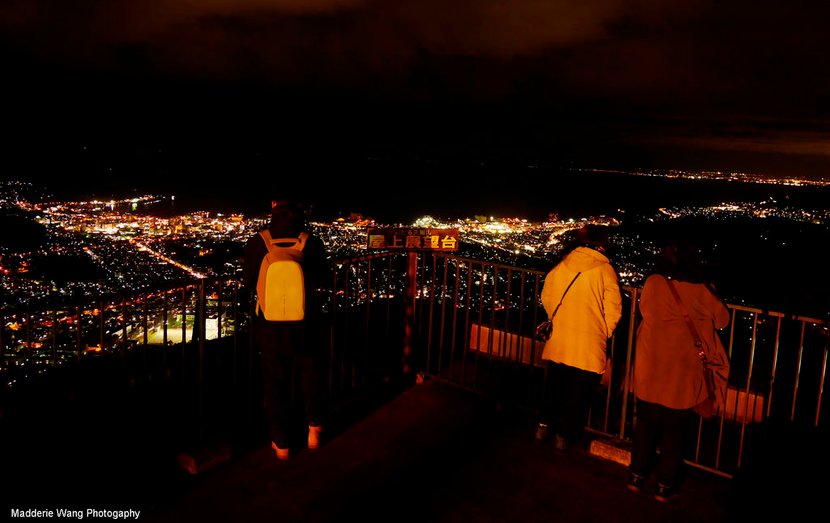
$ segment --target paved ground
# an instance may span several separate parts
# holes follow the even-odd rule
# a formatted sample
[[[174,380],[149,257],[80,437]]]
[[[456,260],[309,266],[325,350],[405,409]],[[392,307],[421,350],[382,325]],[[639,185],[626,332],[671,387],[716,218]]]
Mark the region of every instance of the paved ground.
[[[189,521],[236,522],[280,521],[287,522],[391,521],[470,522],[558,521],[581,522],[723,522],[735,515],[735,483],[731,480],[693,469],[680,495],[667,505],[653,500],[650,483],[640,494],[626,490],[626,467],[579,449],[559,453],[550,443],[538,444],[533,439],[533,423],[521,413],[499,411],[487,400],[447,386],[429,383],[411,387],[369,416],[342,430],[316,452],[302,451],[289,461],[277,462],[269,448],[258,448],[192,478],[181,495],[145,509],[140,520],[156,523]]]
[[[827,437],[812,431],[770,430],[762,452],[766,459],[748,466],[731,480],[692,468],[681,494],[666,505],[653,500],[650,483],[640,494],[626,490],[626,467],[579,448],[563,453],[533,440],[533,422],[525,413],[500,409],[489,399],[432,381],[399,391],[391,390],[386,396],[373,393],[339,407],[324,445],[317,451],[300,450],[290,461],[277,462],[267,443],[231,442],[229,458],[192,476],[176,465],[174,429],[178,410],[128,409],[120,397],[99,397],[101,405],[89,410],[72,410],[52,401],[34,404],[2,426],[3,516],[15,508],[141,510],[140,521],[155,523],[204,522],[278,522],[283,523],[359,521],[430,522],[662,522],[681,523],[766,521],[770,514],[787,513],[789,521],[826,517],[825,500],[830,487]]]

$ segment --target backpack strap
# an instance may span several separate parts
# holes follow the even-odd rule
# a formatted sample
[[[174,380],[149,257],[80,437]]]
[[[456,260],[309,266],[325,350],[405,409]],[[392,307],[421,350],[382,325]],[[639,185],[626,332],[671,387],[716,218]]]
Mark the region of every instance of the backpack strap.
[[[265,244],[267,249],[270,251],[271,247],[271,237],[270,232],[268,229],[264,229],[259,233]]]
[[[306,231],[302,231],[299,236],[298,240],[299,242],[297,245],[298,249],[302,251],[304,248],[309,235]]]
[[[306,231],[302,231],[297,238],[272,238],[269,230],[266,228],[259,233],[265,243],[266,247],[270,251],[272,247],[281,244],[286,244],[285,247],[293,247],[301,251],[303,250],[309,235]]]

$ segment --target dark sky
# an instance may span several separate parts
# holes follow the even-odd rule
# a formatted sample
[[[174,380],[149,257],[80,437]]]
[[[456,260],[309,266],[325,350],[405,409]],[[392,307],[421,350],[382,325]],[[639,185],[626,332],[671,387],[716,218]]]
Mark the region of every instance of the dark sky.
[[[269,155],[333,157],[343,151],[359,155],[392,150],[404,153],[503,155],[592,166],[723,170],[830,177],[830,4],[809,0],[253,0],[5,0],[0,6],[0,62],[2,67],[4,175],[52,168],[84,147],[109,147],[111,151],[179,147],[197,156],[231,143]]]

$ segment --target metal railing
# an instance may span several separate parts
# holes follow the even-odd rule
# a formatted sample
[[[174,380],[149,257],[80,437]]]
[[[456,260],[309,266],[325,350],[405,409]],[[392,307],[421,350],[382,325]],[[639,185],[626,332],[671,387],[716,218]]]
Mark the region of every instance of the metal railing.
[[[546,367],[541,360],[542,343],[533,339],[534,328],[546,315],[538,299],[544,278],[543,272],[437,253],[419,260],[417,334],[421,360],[419,366],[426,374],[534,412],[541,408]],[[729,477],[750,459],[748,445],[770,423],[788,423],[823,430],[830,428],[830,414],[824,397],[828,360],[828,324],[818,319],[730,304],[731,319],[728,327],[719,333],[730,357],[731,367],[726,408],[718,417],[699,421],[696,437],[687,459],[691,465]],[[614,370],[610,384],[598,393],[585,426],[591,431],[629,444],[638,404],[632,389],[631,371],[636,353],[637,303],[641,289],[623,286],[624,312],[610,345]]]
[[[0,310],[0,423],[14,423],[21,413],[21,397],[44,396],[45,407],[59,411],[82,402],[93,403],[100,397],[122,398],[118,406],[154,401],[145,409],[160,419],[175,420],[178,428],[170,431],[171,439],[191,446],[198,442],[255,437],[259,422],[261,398],[258,391],[260,374],[250,326],[254,303],[235,277],[193,280],[182,285],[143,293],[101,296],[43,309]],[[403,341],[403,290],[398,283],[405,268],[401,258],[382,253],[334,262],[334,277],[325,299],[328,330],[320,335],[328,340],[325,368],[329,398],[333,403],[347,400],[365,388],[399,382],[401,367],[400,348]],[[122,413],[111,411],[103,414],[111,417]],[[238,434],[222,433],[230,427]]]
[[[335,262],[333,284],[324,304],[329,326],[327,368],[329,398],[337,403],[364,388],[392,382],[410,383],[417,372],[534,412],[540,408],[546,371],[540,357],[542,344],[532,338],[535,326],[545,315],[539,301],[544,272],[444,254],[378,253]],[[0,320],[4,409],[17,391],[57,373],[74,372],[101,362],[114,362],[123,370],[126,393],[134,395],[163,383],[177,396],[174,417],[183,419],[184,439],[204,439],[229,426],[250,433],[256,424],[258,369],[250,331],[251,303],[234,277],[194,282],[141,295],[110,296],[38,311],[3,311]],[[731,322],[721,335],[730,356],[731,371],[727,410],[715,419],[701,420],[687,460],[693,465],[728,477],[753,457],[747,443],[772,420],[825,430],[830,424],[823,394],[828,362],[828,324],[816,319],[730,304]],[[589,431],[629,443],[638,403],[630,388],[632,366],[636,353],[637,304],[639,288],[623,287],[624,313],[611,343],[614,369],[610,385],[598,394],[586,424]]]

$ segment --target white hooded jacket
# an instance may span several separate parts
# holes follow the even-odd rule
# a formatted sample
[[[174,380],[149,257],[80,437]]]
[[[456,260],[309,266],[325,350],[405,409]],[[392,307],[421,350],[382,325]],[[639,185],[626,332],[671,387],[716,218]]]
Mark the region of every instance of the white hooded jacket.
[[[566,289],[576,275],[580,273],[565,297],[553,320],[553,331],[543,350],[542,359],[601,374],[605,370],[607,341],[612,335],[621,317],[622,309],[622,299],[617,276],[607,257],[598,251],[587,247],[578,247],[572,251],[546,275],[541,295],[541,302],[549,316],[556,308]]]

